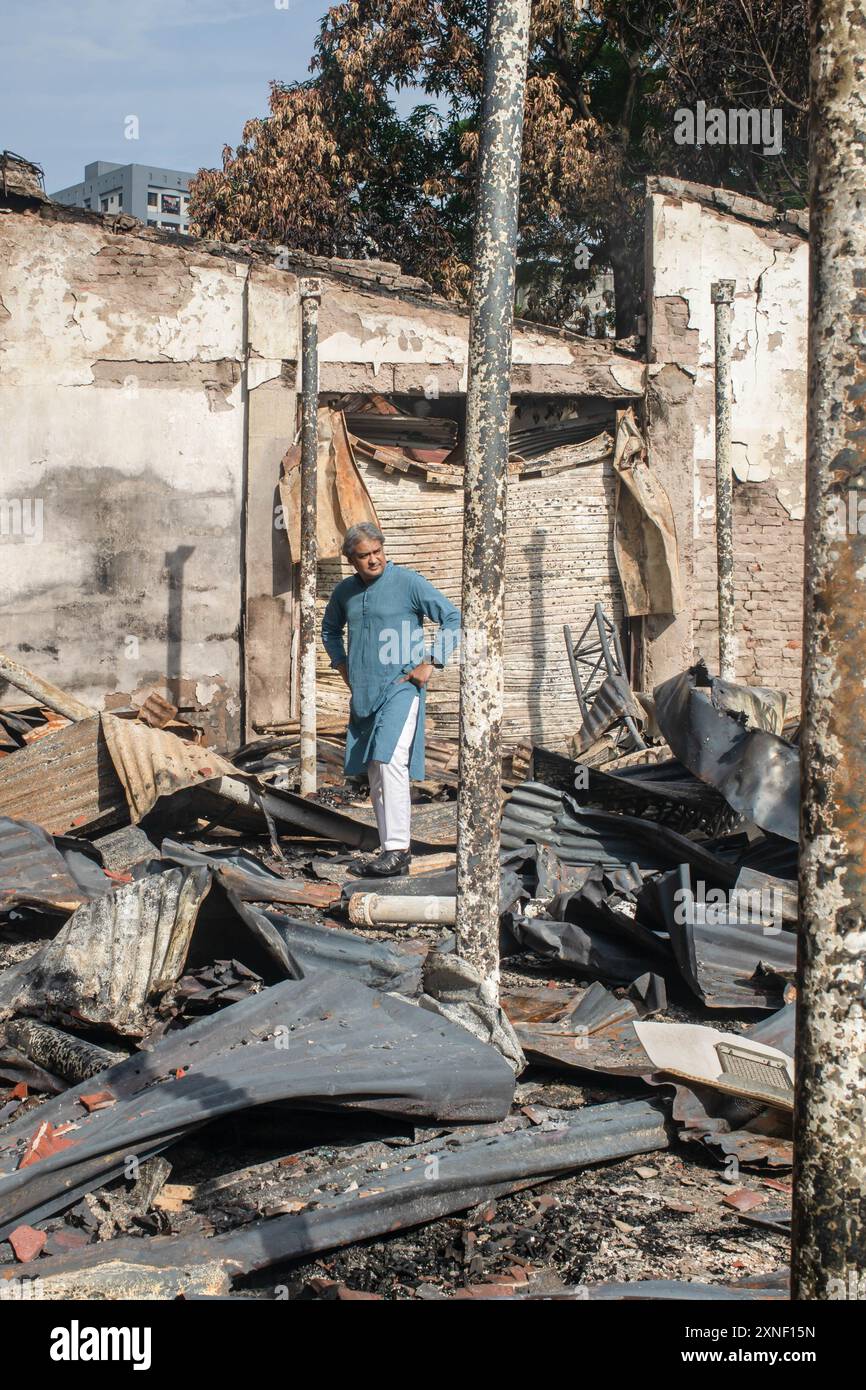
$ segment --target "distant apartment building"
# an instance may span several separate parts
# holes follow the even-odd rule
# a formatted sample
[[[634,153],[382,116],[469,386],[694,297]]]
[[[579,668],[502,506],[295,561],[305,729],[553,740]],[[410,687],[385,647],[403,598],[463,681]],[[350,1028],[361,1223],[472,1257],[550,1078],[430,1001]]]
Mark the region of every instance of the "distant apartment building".
[[[54,202],[105,213],[129,213],[150,226],[187,234],[189,230],[189,183],[195,174],[189,172],[137,164],[122,165],[103,161],[96,161],[85,166],[83,182],[50,194]]]

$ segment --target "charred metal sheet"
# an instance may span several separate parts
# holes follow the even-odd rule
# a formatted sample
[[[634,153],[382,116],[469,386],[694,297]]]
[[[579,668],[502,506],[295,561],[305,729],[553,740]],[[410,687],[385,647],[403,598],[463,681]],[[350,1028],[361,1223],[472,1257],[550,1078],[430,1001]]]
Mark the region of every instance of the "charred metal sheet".
[[[296,1200],[304,1203],[304,1210],[262,1220],[208,1239],[200,1237],[117,1240],[38,1263],[39,1277],[65,1276],[104,1264],[141,1266],[151,1269],[183,1269],[190,1280],[199,1266],[217,1261],[233,1278],[279,1263],[422,1224],[593,1164],[666,1149],[669,1144],[662,1108],[655,1101],[618,1101],[573,1111],[550,1111],[542,1124],[529,1127],[520,1120],[445,1136],[411,1149],[399,1148],[391,1164],[346,1165],[311,1179],[295,1179]],[[14,1270],[19,1279],[38,1266],[18,1265]],[[292,1195],[292,1182],[286,1184],[287,1194]]]
[[[644,888],[642,905],[652,898],[660,905],[660,919],[666,926],[679,970],[696,995],[712,1008],[759,1008],[776,1010],[782,1006],[785,982],[793,980],[796,968],[796,935],[783,929],[769,909],[765,917],[762,903],[743,902],[732,893],[724,896],[720,904],[695,894],[688,866],[683,865]]]
[[[733,884],[738,868],[672,828],[636,817],[587,810],[578,806],[572,797],[538,782],[526,782],[514,790],[503,808],[501,842],[504,849],[516,849],[532,844],[548,845],[564,865],[598,866],[609,871],[636,865],[643,871],[658,871],[688,862],[705,878],[723,885]]]
[[[532,952],[546,961],[566,965],[581,973],[618,985],[630,982],[651,963],[658,969],[666,967],[669,959],[664,946],[659,944],[650,955],[639,940],[624,924],[621,931],[615,926],[606,928],[598,925],[586,926],[570,921],[563,922],[540,917],[516,918],[509,922],[508,929],[520,950]]]
[[[729,1284],[712,1284],[695,1281],[657,1280],[639,1280],[631,1282],[578,1285],[574,1290],[543,1294],[514,1294],[513,1301],[668,1301],[787,1301],[789,1296],[789,1272],[785,1269],[765,1276],[755,1276]]]
[[[345,900],[357,893],[374,893],[382,895],[433,896],[452,897],[456,892],[456,870],[449,869],[434,873],[397,876],[389,879],[353,877],[345,882],[342,892]],[[500,877],[500,914],[510,910],[525,892],[520,877],[511,869],[503,865]]]
[[[204,868],[193,869],[168,869],[122,886],[113,894],[83,905],[68,920],[54,939],[29,959],[26,984],[15,997],[15,1011],[74,1026],[100,1026],[128,1036],[144,1036],[148,1025],[148,1004],[176,980],[184,964],[199,907],[210,888],[210,872]]]
[[[93,847],[99,854],[106,869],[116,872],[125,872],[131,870],[136,864],[145,864],[152,860],[160,860],[160,850],[140,828],[128,825],[119,829],[94,838],[91,843]]]
[[[747,1036],[784,1052],[790,1057],[794,1058],[795,1041],[796,1003],[792,1000],[775,1013],[762,1020],[747,1030]]]
[[[797,883],[746,867],[741,867],[734,888],[734,893],[768,895],[778,904],[781,918],[784,922],[796,924],[799,917]]]
[[[736,811],[765,830],[797,842],[799,832],[799,751],[776,733],[768,731],[767,724],[781,723],[777,692],[734,685],[709,676],[705,666],[698,665],[656,687],[654,694],[656,719],[675,756],[700,779],[713,785]]]
[[[290,792],[270,786],[236,773],[234,779],[220,778],[214,783],[204,785],[195,791],[196,803],[220,824],[247,826],[254,831],[261,831],[262,817],[270,816],[273,821],[290,826],[294,835],[330,840],[342,845],[363,849],[376,849],[379,843],[378,833],[374,823],[366,823],[362,818],[340,812]],[[432,847],[412,839],[413,848],[428,849]]]
[[[214,751],[181,739],[166,730],[152,729],[135,721],[102,715],[103,736],[125,790],[131,819],[136,823],[152,808],[158,799],[192,787],[200,787],[238,804],[241,812],[251,812],[257,819],[263,814],[284,822],[304,832],[364,848],[378,845],[378,832],[349,816],[322,806],[289,792],[266,787],[236,769],[233,764]]]
[[[597,981],[577,996],[562,990],[537,989],[521,994],[510,991],[503,995],[503,1005],[529,1061],[614,1075],[646,1076],[647,1058],[632,1025],[643,1013],[630,998],[618,999]],[[654,1007],[664,1007],[664,988]]]
[[[101,731],[99,718],[93,718],[74,723],[0,760],[0,814],[39,825],[50,833],[65,833],[69,831],[107,829],[124,823],[128,817],[126,797]]]
[[[522,949],[531,950],[549,960],[555,960],[613,984],[628,984],[650,966],[657,970],[669,969],[671,962],[669,945],[637,920],[635,892],[643,888],[642,876],[633,870],[607,874],[597,867],[592,869],[581,888],[556,896],[548,906],[546,916],[516,917],[510,922],[510,930]]]
[[[790,1170],[793,1162],[793,1148],[791,1136],[791,1117],[775,1107],[750,1107],[742,1101],[727,1097],[709,1087],[675,1085],[672,1117],[679,1129],[681,1140],[699,1142],[716,1155],[720,1162],[734,1156],[741,1165]]]
[[[526,897],[549,900],[559,894],[580,888],[592,870],[588,867],[563,865],[547,844],[532,844],[515,849],[503,850],[501,857],[503,868],[511,867],[522,881]],[[512,907],[518,895],[507,906]]]
[[[643,716],[634,699],[627,678],[619,675],[608,675],[600,685],[582,726],[575,738],[576,749],[586,750],[612,728],[624,723],[633,737],[630,745],[640,748],[645,746],[638,732],[637,722]]]
[[[496,1050],[479,1043],[464,1030],[393,995],[376,993],[344,975],[319,970],[301,980],[282,982],[164,1038],[153,1047],[100,1074],[98,1084],[118,1098],[114,1106],[84,1115],[79,1097],[95,1088],[92,1078],[0,1131],[0,1238],[23,1220],[33,1221],[67,1206],[86,1190],[91,1192],[123,1170],[124,1158],[134,1153],[141,1161],[207,1120],[272,1101],[293,1101],[305,1108],[352,1109],[456,1123],[502,1120],[509,1110],[515,1081],[512,1070]],[[18,1165],[39,1124],[75,1124],[67,1146],[21,1170]]]
[[[615,772],[583,766],[580,781],[586,784],[573,790],[574,799],[580,804],[639,817],[667,825],[685,834],[697,829],[708,835],[718,835],[732,828],[740,818],[718,791],[694,776],[675,759],[651,765],[628,768]],[[582,765],[574,763],[575,777]]]
[[[185,844],[165,838],[160,851],[163,859],[190,867],[202,866],[219,875],[224,885],[243,901],[256,902],[275,902],[310,905],[327,908],[341,897],[341,889],[332,884],[286,879],[271,871],[252,855],[238,849],[212,848],[206,853],[198,851]]]
[[[341,927],[324,927],[253,907],[229,891],[234,908],[260,944],[289,978],[299,979],[321,969],[349,975],[371,988],[395,992],[413,997],[420,992],[422,956],[395,943],[377,941]]]
[[[65,1088],[65,1083],[55,1075],[36,1063],[15,1046],[4,1045],[0,1047],[0,1084],[14,1086],[22,1082],[31,1090],[52,1094],[61,1093]]]
[[[4,1033],[9,1042],[33,1063],[67,1082],[79,1082],[91,1077],[124,1059],[125,1054],[110,1051],[91,1042],[31,1018],[16,1018],[8,1021],[4,1028]],[[63,1087],[51,1087],[55,1091]]]
[[[66,862],[49,835],[39,826],[0,816],[0,912],[17,904],[26,904],[73,912],[87,897],[69,872]]]

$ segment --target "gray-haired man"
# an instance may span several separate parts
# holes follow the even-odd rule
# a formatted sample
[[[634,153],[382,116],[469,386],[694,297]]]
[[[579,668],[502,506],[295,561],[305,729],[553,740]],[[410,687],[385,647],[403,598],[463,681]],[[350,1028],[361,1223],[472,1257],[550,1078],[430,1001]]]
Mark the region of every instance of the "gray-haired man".
[[[352,776],[367,768],[382,852],[364,866],[364,872],[386,877],[407,871],[410,861],[410,780],[424,778],[425,689],[434,668],[444,666],[459,637],[460,615],[455,606],[419,573],[386,560],[383,533],[371,523],[362,523],[347,530],[342,549],[356,573],[337,584],[325,609],[321,635],[333,667],[340,671],[352,694],[344,770]],[[425,617],[440,625],[430,649],[425,646],[423,623]],[[348,653],[342,638],[348,628]]]

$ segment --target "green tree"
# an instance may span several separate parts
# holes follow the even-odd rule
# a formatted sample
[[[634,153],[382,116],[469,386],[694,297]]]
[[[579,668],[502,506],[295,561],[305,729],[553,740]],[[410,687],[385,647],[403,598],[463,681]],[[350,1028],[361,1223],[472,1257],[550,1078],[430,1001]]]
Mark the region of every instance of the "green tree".
[[[614,271],[617,335],[632,333],[642,290],[642,210],[645,175],[667,173],[744,191],[770,202],[802,203],[805,178],[808,47],[806,0],[598,0],[535,0],[532,12],[523,155],[518,290],[521,310],[527,317],[562,323],[572,320],[589,279],[606,266]],[[393,258],[449,296],[466,297],[469,281],[474,177],[481,93],[485,5],[479,0],[348,0],[327,10],[317,38],[311,81],[290,86],[272,83],[269,118],[247,122],[238,149],[225,148],[222,171],[202,171],[192,185],[191,215],[200,234],[231,240],[258,237],[320,254]],[[776,157],[755,145],[677,145],[675,112],[703,100],[708,107],[778,108],[783,113],[784,151]],[[407,90],[420,98],[407,120],[397,117],[395,95]]]

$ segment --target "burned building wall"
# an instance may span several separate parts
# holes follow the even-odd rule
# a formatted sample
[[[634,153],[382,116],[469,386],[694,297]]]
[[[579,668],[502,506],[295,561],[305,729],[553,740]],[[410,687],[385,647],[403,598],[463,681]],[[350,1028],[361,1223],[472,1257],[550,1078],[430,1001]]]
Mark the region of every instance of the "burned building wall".
[[[279,519],[279,464],[298,427],[298,277],[312,272],[324,279],[320,323],[320,391],[326,394],[379,391],[427,398],[466,391],[468,314],[387,263],[326,261],[277,248],[232,246],[173,237],[126,219],[48,205],[4,211],[0,220],[0,386],[5,452],[0,500],[0,578],[4,599],[1,647],[22,663],[98,709],[137,704],[156,688],[222,747],[297,717],[292,698],[292,653],[297,631],[292,569]],[[644,364],[632,353],[537,325],[516,325],[512,382],[515,397],[549,399],[580,397],[627,405],[643,396]],[[516,686],[526,685],[514,708],[515,728],[531,697],[521,667],[561,661],[561,634],[554,623],[541,646],[537,630],[513,669]],[[595,526],[601,557],[580,566],[581,582],[608,590],[609,486],[599,480]],[[579,471],[567,479],[578,497],[584,484]],[[434,489],[424,505],[435,522]]]
[[[683,655],[703,655],[714,668],[718,659],[715,529],[714,366],[714,313],[709,287],[717,279],[736,281],[732,329],[732,431],[737,661],[737,679],[783,688],[798,701],[801,657],[806,401],[806,344],[808,245],[804,214],[777,215],[772,208],[737,195],[667,179],[649,180],[647,231],[648,339],[648,418],[651,461],[674,502],[687,596],[686,611],[655,651],[654,681],[683,665]]]
[[[6,213],[0,220],[0,392],[4,449],[0,502],[0,589],[3,593],[2,645],[13,657],[98,707],[111,695],[115,705],[154,685],[203,718],[215,741],[230,741],[239,731],[240,522],[244,436],[242,385],[245,268],[121,229],[123,222],[48,214]]]

